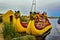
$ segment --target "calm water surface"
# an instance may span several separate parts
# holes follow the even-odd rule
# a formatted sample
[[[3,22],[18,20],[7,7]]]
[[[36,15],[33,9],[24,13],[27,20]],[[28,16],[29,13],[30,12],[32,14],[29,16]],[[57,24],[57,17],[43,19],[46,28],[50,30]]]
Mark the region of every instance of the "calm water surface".
[[[60,35],[57,31],[56,29],[57,25],[56,27],[58,18],[55,19],[49,19],[50,23],[52,24],[52,28],[51,32],[46,38],[46,40],[60,40]]]

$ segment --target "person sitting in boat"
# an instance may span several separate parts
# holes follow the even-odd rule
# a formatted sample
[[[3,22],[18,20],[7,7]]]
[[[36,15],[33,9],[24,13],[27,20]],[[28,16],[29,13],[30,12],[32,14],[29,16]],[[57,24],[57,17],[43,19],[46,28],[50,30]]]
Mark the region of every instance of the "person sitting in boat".
[[[44,28],[45,27],[43,21],[45,22],[45,18],[44,20],[43,17],[40,13],[40,17],[39,15],[36,16],[35,23],[36,28],[39,29],[39,30]]]
[[[43,12],[42,16],[42,20],[45,27],[46,26],[49,24],[49,19],[48,21],[46,12]]]
[[[34,18],[35,18],[35,21],[38,21],[39,23],[41,14],[39,12],[37,13],[36,14]]]

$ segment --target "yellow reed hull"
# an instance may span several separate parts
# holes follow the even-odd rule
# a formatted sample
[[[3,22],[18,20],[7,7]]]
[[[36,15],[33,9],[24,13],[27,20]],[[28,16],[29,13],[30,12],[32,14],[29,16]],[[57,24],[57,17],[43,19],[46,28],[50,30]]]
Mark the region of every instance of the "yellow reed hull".
[[[16,28],[18,32],[26,32],[26,29],[28,28],[25,28],[21,25],[19,17],[16,21]],[[27,27],[29,27],[31,22],[29,22]]]
[[[44,29],[40,30],[36,29],[34,24],[34,20],[32,20],[31,25],[32,23],[31,28],[31,33],[34,35],[42,35],[50,29],[53,27],[50,25],[45,27]]]

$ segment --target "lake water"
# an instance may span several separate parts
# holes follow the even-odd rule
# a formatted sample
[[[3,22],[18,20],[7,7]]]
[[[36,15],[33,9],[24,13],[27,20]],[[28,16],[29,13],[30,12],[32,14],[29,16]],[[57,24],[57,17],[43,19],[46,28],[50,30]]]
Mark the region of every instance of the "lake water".
[[[60,40],[60,35],[57,31],[56,29],[57,25],[56,27],[58,18],[55,19],[49,19],[50,23],[52,24],[52,28],[51,32],[46,38],[46,40]]]

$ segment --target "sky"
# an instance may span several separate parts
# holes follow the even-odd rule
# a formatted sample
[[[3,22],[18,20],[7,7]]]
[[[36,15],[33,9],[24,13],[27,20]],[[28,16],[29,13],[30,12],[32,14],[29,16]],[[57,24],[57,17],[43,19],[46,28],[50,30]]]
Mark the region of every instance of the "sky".
[[[3,14],[9,10],[12,10],[14,11],[17,10],[15,11],[19,10],[20,11],[22,15],[29,15],[30,9],[31,11],[32,1],[34,0],[0,0],[0,13],[4,13]],[[60,16],[60,0],[36,0],[36,11],[42,13],[45,11],[46,13],[47,11],[47,15],[50,16]]]

